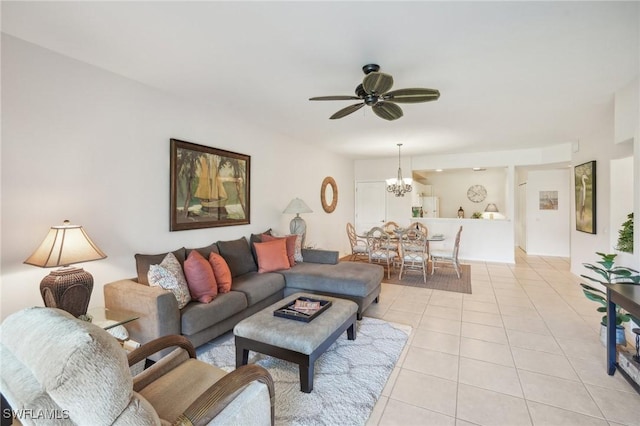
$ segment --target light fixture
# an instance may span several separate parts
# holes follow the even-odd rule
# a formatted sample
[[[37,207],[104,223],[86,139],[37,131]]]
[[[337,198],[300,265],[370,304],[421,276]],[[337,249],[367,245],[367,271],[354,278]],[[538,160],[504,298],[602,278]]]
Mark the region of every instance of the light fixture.
[[[303,248],[304,246],[304,240],[306,236],[306,224],[304,220],[300,217],[300,213],[311,213],[313,212],[304,201],[296,197],[289,204],[283,212],[283,213],[288,214],[296,214],[296,216],[291,220],[290,225],[290,230],[291,234],[301,235],[301,242]]]
[[[401,143],[397,144],[399,153],[398,156],[398,170],[396,178],[391,178],[386,180],[387,186],[387,191],[395,194],[396,197],[404,196],[406,192],[411,192],[412,188],[412,178],[402,178],[401,162],[400,151]]]
[[[494,213],[500,212],[499,211],[495,203],[489,203],[485,209],[485,212],[490,213],[489,216],[490,219],[494,219]]]
[[[71,225],[69,221],[65,220],[63,226],[52,226],[44,240],[24,263],[45,268],[63,266],[53,271],[41,281],[40,290],[45,306],[62,309],[78,317],[86,314],[93,287],[93,277],[81,268],[68,266],[71,264],[103,259],[107,257],[92,241],[80,225]]]

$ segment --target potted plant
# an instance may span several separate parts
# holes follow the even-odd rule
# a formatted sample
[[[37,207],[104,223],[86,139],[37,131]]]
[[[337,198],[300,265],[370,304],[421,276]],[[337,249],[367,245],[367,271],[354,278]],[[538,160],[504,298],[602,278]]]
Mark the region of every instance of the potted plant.
[[[629,268],[615,265],[616,254],[607,254],[596,252],[601,259],[596,265],[587,263],[582,264],[588,269],[599,275],[601,279],[588,276],[583,274],[582,277],[602,285],[607,284],[619,284],[640,285],[640,276],[639,271]],[[596,311],[605,313],[601,320],[601,339],[606,342],[607,306],[606,292],[587,284],[581,283],[585,296],[589,299],[599,303],[603,306],[598,307]],[[620,345],[626,345],[625,331],[623,324],[633,319],[636,323],[640,322],[638,319],[625,312],[618,306],[616,306],[616,343]]]
[[[621,229],[619,231],[618,243],[616,249],[622,252],[633,253],[633,247],[634,243],[633,239],[634,229],[634,213],[632,212],[627,216],[627,220],[621,225]]]

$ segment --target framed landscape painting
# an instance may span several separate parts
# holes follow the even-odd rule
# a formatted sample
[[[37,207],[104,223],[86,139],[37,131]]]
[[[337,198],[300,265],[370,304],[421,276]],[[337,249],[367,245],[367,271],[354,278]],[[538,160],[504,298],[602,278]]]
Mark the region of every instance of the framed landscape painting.
[[[574,167],[575,177],[575,192],[576,214],[576,230],[588,233],[596,234],[596,161],[591,161]]]
[[[174,139],[170,139],[170,231],[246,224],[250,223],[250,156]]]

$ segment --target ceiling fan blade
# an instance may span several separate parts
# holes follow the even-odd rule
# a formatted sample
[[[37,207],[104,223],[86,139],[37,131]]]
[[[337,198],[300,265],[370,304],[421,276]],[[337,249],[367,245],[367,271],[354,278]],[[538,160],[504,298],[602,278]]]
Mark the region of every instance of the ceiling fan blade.
[[[406,89],[401,89],[392,91],[387,93],[383,96],[384,100],[397,103],[415,103],[433,101],[437,100],[441,94],[437,89],[417,88],[408,88]]]
[[[329,118],[331,119],[338,119],[350,114],[358,110],[364,106],[365,105],[362,101],[361,103],[351,105],[338,111]]]
[[[393,77],[389,74],[377,72],[371,72],[364,77],[363,82],[363,87],[366,93],[371,94],[376,94],[381,95],[389,91],[393,85]]]
[[[323,100],[357,100],[361,99],[359,97],[351,96],[322,96],[318,97],[313,97],[308,99],[314,101]]]
[[[377,116],[386,120],[395,120],[403,116],[402,109],[397,105],[393,103],[379,102],[372,107],[373,111]]]

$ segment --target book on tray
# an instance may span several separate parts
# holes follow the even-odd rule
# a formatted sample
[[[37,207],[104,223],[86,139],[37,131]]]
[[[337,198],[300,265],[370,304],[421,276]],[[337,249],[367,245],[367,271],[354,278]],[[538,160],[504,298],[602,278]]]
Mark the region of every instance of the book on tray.
[[[319,299],[314,299],[306,297],[299,297],[274,311],[274,316],[282,317],[305,322],[309,322],[315,318],[331,306],[331,301]]]

